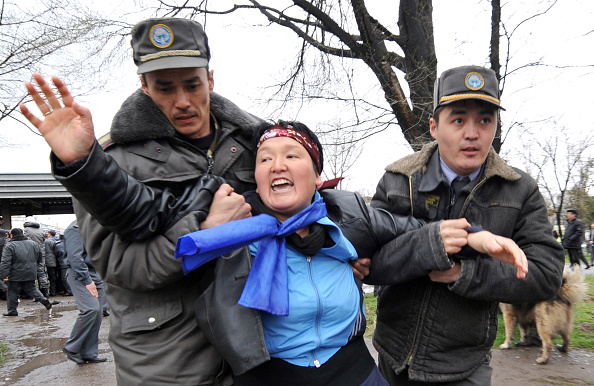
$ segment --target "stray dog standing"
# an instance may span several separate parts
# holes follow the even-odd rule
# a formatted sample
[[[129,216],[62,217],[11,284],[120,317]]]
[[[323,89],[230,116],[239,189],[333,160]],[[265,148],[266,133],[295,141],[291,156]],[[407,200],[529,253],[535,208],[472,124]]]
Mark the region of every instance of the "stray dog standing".
[[[549,360],[552,347],[552,340],[558,333],[563,338],[563,345],[556,347],[562,352],[567,352],[570,342],[570,334],[573,328],[574,316],[574,305],[583,300],[586,292],[586,286],[579,266],[572,268],[565,268],[563,275],[563,281],[559,293],[552,299],[538,303],[513,305],[500,302],[500,307],[503,314],[506,338],[504,343],[500,345],[500,349],[507,349],[511,347],[516,324],[520,324],[520,333],[522,342],[526,341],[529,327],[536,327],[538,334],[542,341],[542,355],[535,360],[540,364],[546,364]]]

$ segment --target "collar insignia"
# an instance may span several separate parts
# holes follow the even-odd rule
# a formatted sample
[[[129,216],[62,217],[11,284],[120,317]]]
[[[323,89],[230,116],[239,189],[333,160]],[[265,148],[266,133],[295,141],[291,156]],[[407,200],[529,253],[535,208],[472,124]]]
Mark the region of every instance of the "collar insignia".
[[[426,203],[428,207],[438,207],[439,205],[440,198],[439,195],[431,194],[427,194],[426,197]]]

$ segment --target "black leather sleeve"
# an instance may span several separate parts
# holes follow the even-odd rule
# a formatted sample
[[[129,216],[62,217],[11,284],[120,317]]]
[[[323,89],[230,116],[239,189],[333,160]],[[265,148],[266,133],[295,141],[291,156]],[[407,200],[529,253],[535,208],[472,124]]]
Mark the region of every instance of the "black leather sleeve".
[[[319,191],[328,209],[328,217],[338,225],[347,239],[352,243],[360,257],[372,257],[385,243],[406,232],[420,228],[425,223],[413,217],[393,214],[383,209],[373,208],[366,204],[360,194],[341,190],[328,189]]]
[[[160,189],[148,186],[138,181],[121,169],[115,160],[104,152],[96,142],[90,155],[77,171],[63,164],[52,152],[51,161],[54,177],[78,200],[88,213],[104,227],[127,241],[140,241],[148,239],[167,230],[180,219],[191,212],[196,212],[200,222],[206,218],[214,194],[223,182],[222,178],[210,175],[202,175],[197,179],[186,182],[184,186],[178,186],[175,193],[170,188]]]

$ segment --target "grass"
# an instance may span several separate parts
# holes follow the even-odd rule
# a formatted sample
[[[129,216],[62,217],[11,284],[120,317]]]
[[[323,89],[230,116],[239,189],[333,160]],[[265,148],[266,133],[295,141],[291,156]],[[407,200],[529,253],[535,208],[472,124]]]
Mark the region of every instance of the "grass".
[[[580,348],[594,351],[594,276],[586,274],[585,279],[588,286],[588,290],[584,302],[580,303],[575,309],[575,316],[574,327],[571,336],[571,342],[570,347]],[[367,329],[364,337],[371,338],[375,329],[376,323],[376,316],[377,300],[373,294],[366,294],[364,298],[367,320]],[[493,346],[494,348],[498,348],[501,343],[503,343],[505,336],[504,325],[500,314],[497,337]],[[516,332],[513,342],[519,342],[519,327]],[[554,344],[561,344],[563,340],[559,337],[553,340]]]
[[[5,363],[9,356],[9,349],[6,345],[2,344],[0,344],[0,365],[2,365]]]
[[[367,322],[367,327],[364,336],[367,338],[372,338],[376,325],[376,320],[377,298],[372,294],[366,294],[364,297],[364,303]]]

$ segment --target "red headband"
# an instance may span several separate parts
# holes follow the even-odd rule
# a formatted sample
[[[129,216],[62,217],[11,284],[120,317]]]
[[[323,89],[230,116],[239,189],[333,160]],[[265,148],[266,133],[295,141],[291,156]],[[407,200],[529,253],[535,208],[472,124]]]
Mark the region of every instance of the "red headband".
[[[259,148],[264,141],[271,138],[280,137],[287,137],[295,140],[304,147],[311,157],[317,169],[320,174],[322,169],[320,161],[320,155],[318,146],[315,144],[307,134],[296,130],[290,125],[286,128],[279,125],[275,125],[265,131],[263,135],[261,136],[257,146]]]

